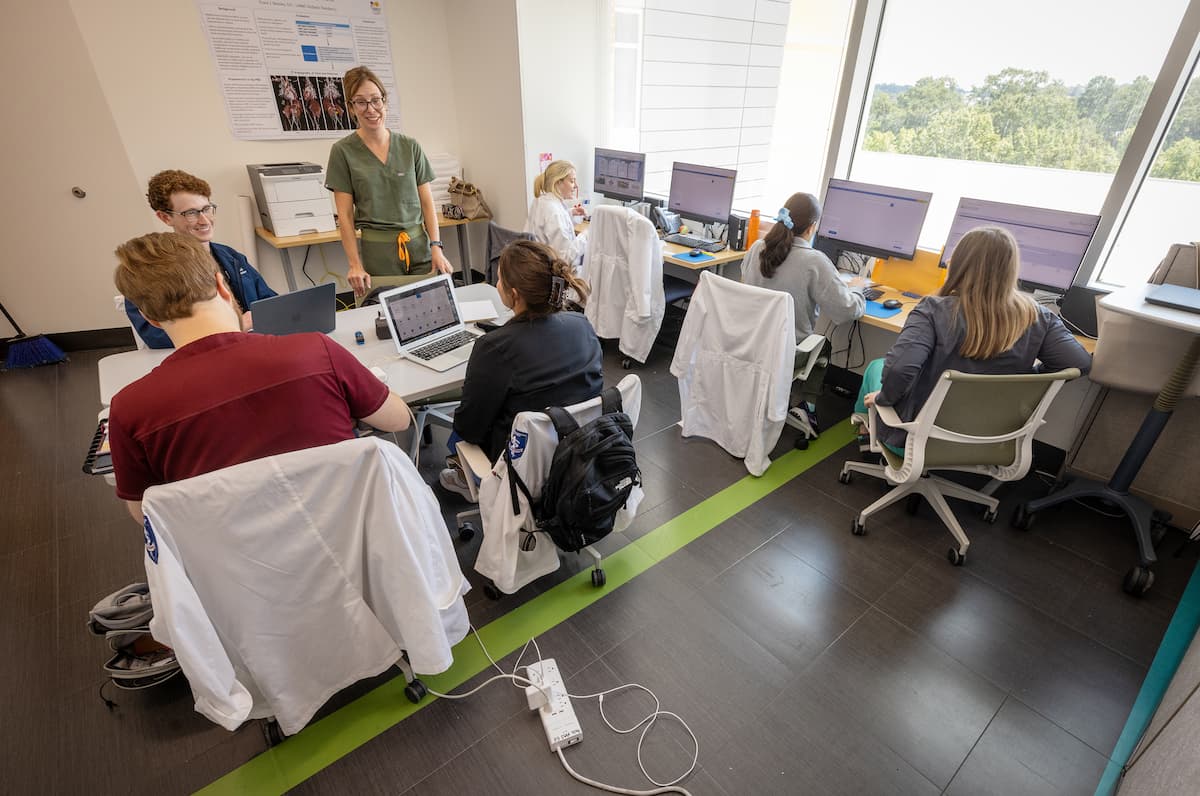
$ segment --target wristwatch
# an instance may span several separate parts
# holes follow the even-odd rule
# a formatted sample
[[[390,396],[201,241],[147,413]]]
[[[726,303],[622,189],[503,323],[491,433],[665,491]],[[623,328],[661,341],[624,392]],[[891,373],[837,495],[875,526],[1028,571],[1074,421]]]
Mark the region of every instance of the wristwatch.
[[[439,241],[430,241],[429,244],[431,247],[436,246],[442,248],[444,251],[444,245],[442,241],[438,240]]]

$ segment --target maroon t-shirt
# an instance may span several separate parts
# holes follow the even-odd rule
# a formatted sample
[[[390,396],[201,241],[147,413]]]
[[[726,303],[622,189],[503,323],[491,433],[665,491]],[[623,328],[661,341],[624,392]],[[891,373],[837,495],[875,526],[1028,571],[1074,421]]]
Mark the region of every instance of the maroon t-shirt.
[[[111,402],[109,430],[118,497],[138,501],[149,486],[172,482],[263,457],[343,441],[354,437],[354,420],[375,413],[387,399],[389,389],[347,351],[321,333],[273,336],[232,332],[208,336],[179,348],[146,376],[119,391]]]

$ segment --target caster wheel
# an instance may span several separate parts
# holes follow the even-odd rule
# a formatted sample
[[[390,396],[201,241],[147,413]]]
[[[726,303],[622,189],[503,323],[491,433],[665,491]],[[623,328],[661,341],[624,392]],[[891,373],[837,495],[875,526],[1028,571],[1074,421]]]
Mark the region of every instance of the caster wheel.
[[[496,601],[500,600],[504,596],[493,583],[489,582],[483,586],[483,592],[486,597],[491,600]]]
[[[960,553],[956,548],[949,548],[947,555],[947,559],[953,566],[961,566],[965,561],[965,554]]]
[[[621,364],[622,368],[625,370],[630,370],[632,366],[632,361],[628,358],[623,358]]]
[[[809,441],[806,437],[802,436],[798,436],[794,443],[794,448],[797,450],[807,450],[809,447]]]
[[[906,498],[905,505],[905,510],[907,514],[911,516],[917,514],[921,504],[921,495],[917,493],[913,493]]]
[[[866,528],[856,517],[852,522],[852,534],[856,536],[864,536],[868,533]]]
[[[274,747],[282,743],[285,738],[279,725],[275,719],[269,719],[264,724],[264,733],[269,747]]]
[[[852,479],[852,473],[849,471],[842,471],[838,477],[838,481],[843,484],[850,484]]]
[[[430,445],[433,441],[433,430],[432,425],[425,425],[422,429],[422,445]]]
[[[1169,527],[1163,523],[1152,523],[1150,531],[1152,544],[1156,548],[1160,545]]]
[[[404,693],[407,699],[414,704],[419,703],[428,692],[422,681],[418,679],[415,679],[405,686]]]
[[[1170,512],[1156,509],[1152,511],[1152,523],[1165,525],[1169,523],[1173,516]]]
[[[1149,568],[1139,565],[1130,569],[1125,575],[1122,586],[1125,592],[1136,597],[1142,597],[1147,593],[1153,584],[1154,580],[1153,572]]]
[[[983,513],[983,520],[990,524],[995,522],[998,517],[998,509],[985,509]]]
[[[597,588],[603,587],[606,583],[606,576],[604,570],[600,569],[593,569],[591,575],[592,585]]]
[[[1022,503],[1016,507],[1010,523],[1012,527],[1022,530],[1028,530],[1033,526],[1036,515],[1029,513],[1026,508],[1026,504]]]
[[[476,529],[472,522],[464,522],[458,529],[458,537],[460,541],[467,542],[474,538],[476,533]]]

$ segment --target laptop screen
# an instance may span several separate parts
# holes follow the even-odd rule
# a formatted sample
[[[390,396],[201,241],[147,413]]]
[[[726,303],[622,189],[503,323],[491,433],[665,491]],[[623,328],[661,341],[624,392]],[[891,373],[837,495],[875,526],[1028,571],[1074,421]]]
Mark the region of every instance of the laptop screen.
[[[410,287],[388,292],[382,298],[401,346],[408,346],[443,331],[459,326],[459,319],[450,281],[444,278],[417,284]]]

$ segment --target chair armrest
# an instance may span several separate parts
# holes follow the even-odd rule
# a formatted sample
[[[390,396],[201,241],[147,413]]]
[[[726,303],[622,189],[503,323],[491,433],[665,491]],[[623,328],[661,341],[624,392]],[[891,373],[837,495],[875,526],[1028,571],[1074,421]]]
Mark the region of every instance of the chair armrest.
[[[908,430],[916,426],[915,421],[911,422],[903,422],[895,411],[893,407],[876,404],[872,407],[881,419],[888,427]]]
[[[478,487],[479,481],[491,472],[492,464],[479,446],[461,440],[455,444],[457,453],[471,497],[471,502],[478,502]]]
[[[796,354],[801,358],[799,367],[795,370],[793,380],[807,380],[812,371],[818,362],[826,341],[824,336],[817,334],[809,334],[806,338],[796,345]]]

